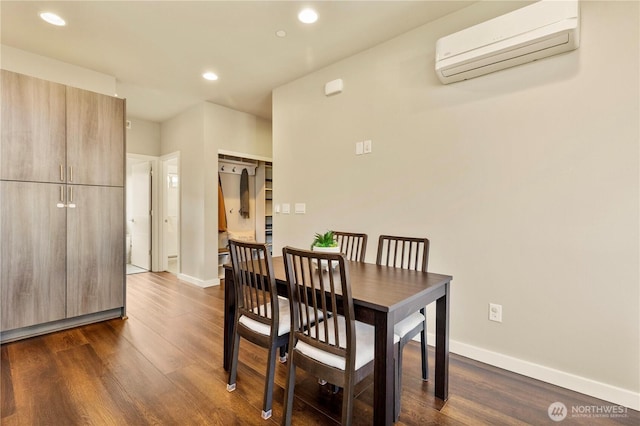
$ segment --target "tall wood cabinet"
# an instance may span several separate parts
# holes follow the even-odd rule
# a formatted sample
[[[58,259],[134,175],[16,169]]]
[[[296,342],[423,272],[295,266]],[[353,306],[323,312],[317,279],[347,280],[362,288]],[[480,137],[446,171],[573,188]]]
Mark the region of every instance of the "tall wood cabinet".
[[[125,143],[124,139],[125,109],[124,100],[58,84],[2,70],[2,124],[0,150],[0,334],[3,342],[96,321],[125,315],[124,192]]]

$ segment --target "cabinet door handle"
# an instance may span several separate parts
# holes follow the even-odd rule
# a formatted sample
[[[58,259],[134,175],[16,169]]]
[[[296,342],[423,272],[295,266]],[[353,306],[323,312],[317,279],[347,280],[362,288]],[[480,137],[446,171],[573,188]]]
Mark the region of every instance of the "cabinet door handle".
[[[67,206],[72,209],[75,208],[76,208],[76,204],[74,203],[73,196],[73,186],[69,186],[69,197]]]
[[[63,183],[64,181],[64,167],[61,163],[60,165],[60,179]]]
[[[71,166],[69,166],[69,182],[73,182],[73,167]]]
[[[65,208],[66,206],[64,202],[64,194],[65,196],[64,186],[61,185],[60,188],[60,193],[59,195],[60,199],[58,203],[56,205],[57,208]]]

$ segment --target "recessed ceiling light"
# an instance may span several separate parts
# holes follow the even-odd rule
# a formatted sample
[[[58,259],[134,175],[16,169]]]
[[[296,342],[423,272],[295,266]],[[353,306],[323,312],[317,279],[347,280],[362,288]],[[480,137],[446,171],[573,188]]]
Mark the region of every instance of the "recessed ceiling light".
[[[215,73],[211,72],[206,72],[201,76],[207,80],[214,81],[218,79],[218,77]]]
[[[281,38],[286,37],[287,34],[285,30],[279,30],[275,32],[276,36]]]
[[[298,18],[301,22],[309,24],[313,23],[317,21],[318,17],[317,13],[312,9],[308,8],[305,9],[304,9],[298,14]]]
[[[45,21],[53,25],[60,26],[65,26],[66,22],[59,16],[53,13],[49,12],[42,12],[44,13],[40,13],[40,17]]]

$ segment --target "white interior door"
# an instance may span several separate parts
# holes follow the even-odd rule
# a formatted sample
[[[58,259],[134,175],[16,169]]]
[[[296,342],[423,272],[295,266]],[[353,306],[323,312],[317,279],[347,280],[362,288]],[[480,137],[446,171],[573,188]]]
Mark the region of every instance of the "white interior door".
[[[174,273],[179,273],[179,255],[180,251],[179,242],[179,230],[180,226],[179,211],[180,184],[179,173],[179,156],[172,154],[163,160],[163,175],[165,183],[163,193],[163,262],[164,270]]]
[[[150,271],[150,259],[151,235],[150,231],[151,217],[150,213],[151,193],[151,163],[147,161],[132,164],[131,175],[131,186],[132,190],[131,209],[132,209],[130,226],[131,234],[131,264]]]

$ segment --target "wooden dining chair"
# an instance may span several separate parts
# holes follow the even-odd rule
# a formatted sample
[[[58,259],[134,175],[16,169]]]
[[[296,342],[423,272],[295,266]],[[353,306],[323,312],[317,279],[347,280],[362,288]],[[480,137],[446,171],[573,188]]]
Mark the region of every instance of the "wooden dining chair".
[[[283,251],[289,294],[292,328],[289,345],[290,350],[282,425],[291,425],[296,368],[301,368],[313,375],[343,388],[342,425],[351,425],[352,417],[355,385],[373,372],[375,335],[374,327],[355,320],[354,309],[349,279],[348,263],[344,254],[338,253],[322,253],[285,247]],[[305,322],[310,323],[309,315],[324,319],[305,327]],[[329,264],[328,271],[316,268],[323,260]]]
[[[424,238],[405,237],[382,235],[379,238],[376,260],[376,264],[427,272],[429,252],[429,240]],[[405,345],[420,333],[422,367],[422,377],[424,381],[428,380],[428,361],[426,327],[426,312],[424,307],[418,312],[414,312],[394,326],[394,332],[399,341],[397,357],[396,380],[394,416],[397,422],[401,404],[400,398],[402,389],[402,352]]]
[[[231,239],[228,244],[232,265],[237,308],[234,323],[232,355],[227,387],[228,392],[235,391],[240,337],[268,349],[268,358],[263,401],[262,418],[267,420],[272,414],[273,386],[274,380],[276,351],[280,347],[280,362],[286,362],[286,346],[289,340],[290,320],[289,302],[286,298],[278,296],[274,276],[271,256],[267,246],[263,244],[239,241]]]
[[[340,248],[340,252],[346,255],[347,259],[353,261],[364,262],[365,258],[367,243],[367,234],[359,233],[354,233],[338,231],[333,231],[334,236]]]

